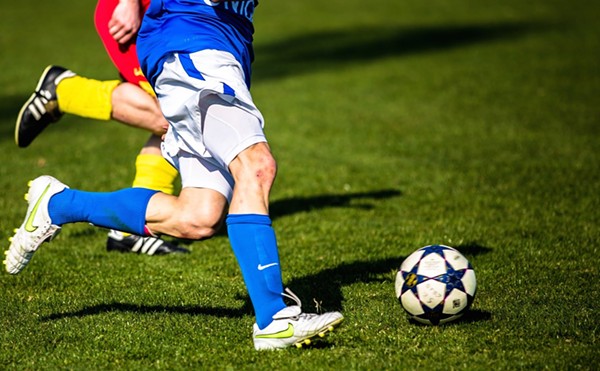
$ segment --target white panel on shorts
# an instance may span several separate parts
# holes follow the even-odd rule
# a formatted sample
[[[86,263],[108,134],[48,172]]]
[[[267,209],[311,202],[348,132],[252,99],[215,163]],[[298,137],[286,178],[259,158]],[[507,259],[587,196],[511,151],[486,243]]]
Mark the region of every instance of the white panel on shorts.
[[[197,187],[213,189],[221,193],[230,201],[233,187],[233,179],[228,169],[228,165],[241,151],[255,143],[266,142],[263,130],[263,116],[254,104],[245,82],[242,68],[231,54],[214,50],[207,50],[190,54],[187,63],[190,58],[196,70],[191,74],[186,71],[177,54],[167,59],[160,74],[157,79],[155,88],[162,111],[170,125],[162,146],[163,156],[178,168],[181,175],[183,187]]]
[[[230,202],[233,194],[234,180],[229,172],[209,161],[206,158],[193,155],[184,151],[180,151],[177,156],[171,158],[168,160],[175,160],[174,164],[180,171],[182,187],[204,188],[215,190],[222,194]]]

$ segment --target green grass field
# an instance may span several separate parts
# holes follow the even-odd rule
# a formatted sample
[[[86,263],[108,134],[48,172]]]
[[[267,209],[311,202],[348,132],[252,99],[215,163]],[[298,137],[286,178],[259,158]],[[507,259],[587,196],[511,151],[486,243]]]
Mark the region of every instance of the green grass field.
[[[583,0],[486,1],[384,1],[334,0],[322,3],[264,0],[256,12],[256,55],[253,95],[266,120],[266,131],[281,169],[272,194],[272,214],[279,242],[285,283],[303,299],[305,309],[343,310],[346,322],[319,347],[257,353],[251,342],[252,311],[226,235],[191,244],[192,255],[153,257],[105,252],[105,231],[84,224],[68,225],[54,242],[43,246],[26,270],[16,276],[0,273],[0,369],[56,370],[144,369],[423,369],[599,369],[600,243],[600,3]],[[75,188],[105,192],[131,185],[134,157],[148,135],[112,122],[92,121],[70,116],[48,129],[28,149],[17,149],[13,141],[14,119],[46,64],[61,64],[91,78],[116,78],[116,74],[92,26],[93,1],[49,1],[0,2],[0,159],[0,235],[2,251],[24,215],[27,180],[49,173]],[[435,243],[453,245],[467,256],[477,271],[478,293],[471,311],[459,322],[438,328],[409,324],[394,296],[394,275],[401,261],[418,247]]]

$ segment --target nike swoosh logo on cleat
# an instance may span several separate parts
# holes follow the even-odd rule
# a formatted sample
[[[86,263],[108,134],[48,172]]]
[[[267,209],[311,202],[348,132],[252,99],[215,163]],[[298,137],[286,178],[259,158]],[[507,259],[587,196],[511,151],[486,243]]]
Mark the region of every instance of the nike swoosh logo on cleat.
[[[289,338],[293,336],[294,334],[294,328],[292,324],[288,324],[288,328],[285,330],[278,332],[270,334],[266,334],[258,335],[254,336],[257,338],[272,339],[280,339]]]
[[[43,198],[46,193],[50,188],[51,184],[48,184],[46,188],[42,193],[38,199],[31,212],[25,223],[24,227],[26,231],[31,233],[37,230],[38,226],[33,225],[33,221],[38,210],[40,204]]]
[[[259,271],[261,271],[270,267],[272,267],[278,265],[278,263],[269,263],[271,264],[264,265],[258,264],[258,267],[257,267]]]

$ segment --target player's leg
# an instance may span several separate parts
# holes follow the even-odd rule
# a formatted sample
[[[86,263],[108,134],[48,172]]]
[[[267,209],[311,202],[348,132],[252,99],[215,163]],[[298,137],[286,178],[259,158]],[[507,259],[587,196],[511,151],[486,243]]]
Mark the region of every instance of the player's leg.
[[[56,122],[66,113],[88,118],[105,121],[113,119],[130,126],[143,129],[159,135],[164,134],[168,124],[160,112],[156,99],[147,93],[138,86],[116,80],[99,80],[82,77],[60,66],[48,66],[43,73],[34,92],[21,109],[17,118],[15,132],[15,141],[19,147],[26,147],[50,124]]]
[[[177,170],[164,159],[160,150],[160,145],[161,139],[154,135],[151,136],[136,158],[135,165],[135,177],[133,183],[133,188],[146,188],[160,191],[169,195],[174,194],[174,182],[178,174]],[[106,245],[108,251],[131,252],[152,255],[161,255],[178,252],[186,253],[190,251],[165,239],[152,236],[141,236],[114,230],[108,232]]]
[[[266,143],[258,143],[241,152],[229,165],[236,183],[227,222],[230,241],[243,273],[247,287],[255,308],[256,320],[253,331],[254,346],[257,350],[281,348],[293,345],[300,346],[311,343],[313,337],[322,337],[342,322],[343,316],[338,312],[329,312],[318,315],[302,313],[300,299],[288,289],[285,295],[295,301],[296,305],[281,307],[283,287],[275,234],[268,214],[269,192],[275,178],[276,168],[275,161]]]
[[[251,299],[259,326],[263,328],[273,321],[273,316],[286,307],[282,297],[283,287],[276,241],[267,209],[268,194],[275,175],[275,162],[268,149],[262,128],[263,117],[253,104],[243,78],[243,72],[233,57],[228,54],[208,51],[187,55],[178,55],[166,62],[155,86],[163,113],[172,125],[164,143],[164,153],[181,153],[177,138],[181,138],[194,152],[192,156],[202,162],[206,169],[213,168],[219,171],[231,184],[235,183],[232,195],[223,193],[232,203],[226,220],[230,242],[239,265]],[[189,172],[185,167],[178,166],[183,180]],[[220,76],[218,80],[205,80],[202,76]],[[216,89],[223,89],[221,93]]]
[[[165,133],[168,127],[168,123],[161,113],[158,103],[155,97],[149,94],[139,86],[126,82],[124,82],[115,87],[111,95],[111,118],[127,125],[146,130],[160,137]]]
[[[112,117],[116,120],[160,134],[166,132],[168,124],[161,113],[156,99],[138,86],[130,83],[122,83],[114,89],[112,96]],[[163,158],[160,148],[161,138],[154,133],[150,138],[137,156],[135,163],[135,176],[132,187],[146,188],[161,191],[168,194],[174,194],[174,182],[178,175],[178,171]],[[188,252],[188,250],[168,241],[151,236],[144,237],[111,230],[107,238],[107,250],[113,251],[145,253],[151,255],[156,254],[160,255],[175,252]]]
[[[53,239],[60,231],[64,224],[80,222],[87,222],[99,227],[124,231],[140,236],[148,236],[152,233],[148,225],[155,228],[155,232],[172,232],[175,237],[202,239],[213,236],[223,218],[227,198],[217,192],[204,189],[185,188],[179,197],[144,188],[130,188],[112,192],[87,192],[70,188],[53,177],[41,176],[32,181],[26,197],[28,207],[25,219],[12,238],[4,263],[8,272],[16,275],[28,264],[32,256],[42,243]]]
[[[157,190],[170,195],[175,193],[174,182],[178,175],[177,169],[167,162],[162,155],[160,147],[161,138],[155,135],[151,135],[147,142],[136,157],[135,166],[136,171],[132,186],[138,188],[147,188]]]
[[[184,187],[177,197],[159,192],[151,198],[146,211],[146,227],[148,232],[166,234],[172,236],[193,240],[201,240],[212,237],[219,229],[223,221],[227,204],[226,198],[220,193],[214,190],[206,188]]]
[[[230,242],[245,281],[247,289],[255,310],[256,322],[261,329],[267,327],[277,313],[286,307],[282,297],[283,289],[280,263],[275,235],[268,213],[268,198],[276,172],[276,163],[269,150],[262,128],[262,117],[258,111],[246,110],[216,94],[203,95],[198,105],[202,117],[203,141],[213,158],[223,164],[228,164],[229,170],[235,181],[229,212],[226,220]]]
[[[47,176],[39,177],[31,183],[28,195],[29,207],[24,221],[13,237],[5,260],[6,269],[13,274],[19,273],[28,263],[34,253],[44,241],[52,239],[65,223],[88,222],[96,226],[128,232],[146,238],[151,238],[152,233],[165,233],[178,237],[190,239],[200,239],[209,237],[216,232],[223,219],[228,199],[232,192],[232,181],[227,172],[217,168],[204,160],[178,150],[176,155],[169,159],[182,170],[182,191],[178,197],[146,188],[131,188],[109,193],[86,192],[70,189],[56,179]]]
[[[336,312],[319,315],[309,315],[302,312],[299,305],[287,307],[283,301],[283,286],[276,239],[268,212],[268,198],[276,172],[276,164],[264,137],[262,115],[254,105],[244,80],[242,68],[229,54],[210,51],[204,51],[188,55],[179,55],[166,62],[155,86],[161,100],[161,109],[172,125],[165,142],[167,153],[175,151],[169,148],[175,133],[180,137],[185,137],[186,143],[192,143],[198,159],[206,152],[210,153],[210,159],[234,178],[235,182],[229,213],[226,220],[230,242],[245,281],[255,312],[254,340],[256,349],[278,348],[305,343],[310,338],[324,334],[342,321],[342,315]],[[205,81],[201,76],[219,76],[218,80]],[[180,168],[180,172],[184,178],[184,169]],[[190,111],[200,115],[189,115]]]

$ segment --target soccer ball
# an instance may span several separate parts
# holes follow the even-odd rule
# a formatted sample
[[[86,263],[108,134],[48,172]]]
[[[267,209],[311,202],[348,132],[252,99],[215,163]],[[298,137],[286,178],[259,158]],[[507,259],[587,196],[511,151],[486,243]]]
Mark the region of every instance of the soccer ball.
[[[404,260],[397,274],[395,284],[396,296],[411,319],[424,324],[433,325],[443,324],[456,320],[464,314],[473,302],[476,289],[476,278],[473,268],[467,259],[458,251],[454,248],[442,245],[431,245],[419,249],[411,254]]]

